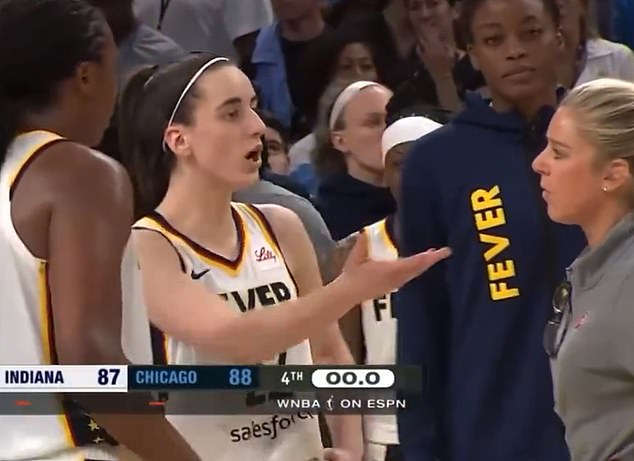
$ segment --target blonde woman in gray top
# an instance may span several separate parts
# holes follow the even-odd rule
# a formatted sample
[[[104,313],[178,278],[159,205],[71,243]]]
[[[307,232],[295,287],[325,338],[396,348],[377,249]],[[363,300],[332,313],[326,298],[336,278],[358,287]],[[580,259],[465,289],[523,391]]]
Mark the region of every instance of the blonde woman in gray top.
[[[567,276],[556,292],[553,301],[553,315],[545,329],[544,346],[551,358],[556,410],[566,426],[566,438],[573,461],[634,461],[634,178],[634,84],[610,79],[601,79],[576,87],[563,101],[549,127],[547,148],[533,161],[533,168],[541,177],[541,186],[550,218],[559,223],[579,225],[585,233],[589,245],[567,270]]]

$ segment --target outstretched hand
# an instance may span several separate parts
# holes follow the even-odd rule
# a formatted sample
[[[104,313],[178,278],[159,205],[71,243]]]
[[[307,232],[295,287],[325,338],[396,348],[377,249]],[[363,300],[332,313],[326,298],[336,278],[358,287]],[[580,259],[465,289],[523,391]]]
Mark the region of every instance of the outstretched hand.
[[[344,265],[342,275],[346,277],[362,291],[366,299],[370,299],[392,291],[399,288],[407,282],[421,274],[440,261],[444,260],[451,255],[451,250],[447,247],[439,249],[432,249],[407,257],[398,259],[394,261],[374,261],[369,258],[367,236],[361,232]]]

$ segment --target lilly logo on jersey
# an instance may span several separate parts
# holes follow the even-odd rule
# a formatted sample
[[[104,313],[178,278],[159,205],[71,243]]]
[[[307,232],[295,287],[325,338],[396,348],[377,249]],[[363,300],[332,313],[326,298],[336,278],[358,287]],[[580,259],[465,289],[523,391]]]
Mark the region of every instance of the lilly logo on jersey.
[[[272,261],[276,261],[277,257],[275,253],[270,249],[264,246],[254,251],[255,261],[259,263],[271,260]]]

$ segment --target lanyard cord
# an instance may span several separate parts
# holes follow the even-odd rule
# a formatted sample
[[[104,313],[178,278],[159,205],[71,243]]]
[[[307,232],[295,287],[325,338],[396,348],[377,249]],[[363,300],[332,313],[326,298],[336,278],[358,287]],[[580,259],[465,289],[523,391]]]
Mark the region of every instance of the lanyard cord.
[[[171,0],[160,0],[160,8],[158,21],[156,29],[160,31],[162,27],[165,16],[168,8],[171,2]]]

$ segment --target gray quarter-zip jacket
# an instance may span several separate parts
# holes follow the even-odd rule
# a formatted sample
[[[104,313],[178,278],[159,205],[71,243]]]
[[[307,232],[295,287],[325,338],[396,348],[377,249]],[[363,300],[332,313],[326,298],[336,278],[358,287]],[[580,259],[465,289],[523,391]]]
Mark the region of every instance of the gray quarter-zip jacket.
[[[555,409],[565,424],[567,441],[573,461],[634,461],[634,213],[630,213],[611,230],[605,241],[595,248],[584,250],[567,271],[567,276],[572,287],[571,308],[563,318],[560,334],[567,328],[558,356],[551,362],[554,385]]]

